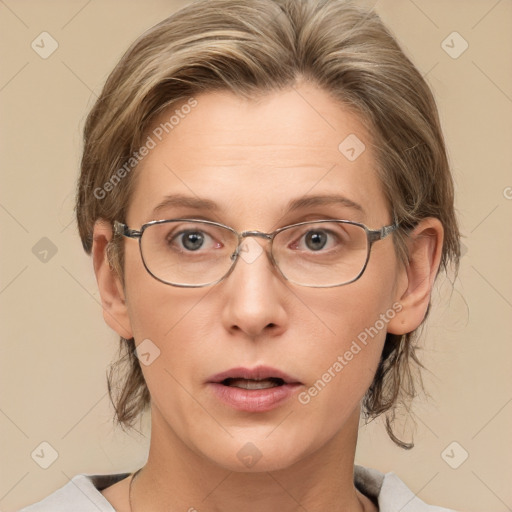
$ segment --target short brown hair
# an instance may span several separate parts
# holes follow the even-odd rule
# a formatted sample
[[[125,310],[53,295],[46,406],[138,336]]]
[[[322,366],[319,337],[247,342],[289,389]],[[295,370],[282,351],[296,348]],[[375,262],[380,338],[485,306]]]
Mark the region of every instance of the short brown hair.
[[[444,226],[444,242],[440,269],[446,269],[450,261],[457,270],[459,258],[459,232],[455,215],[453,186],[435,101],[428,85],[374,12],[340,0],[200,0],[183,8],[148,31],[132,44],[110,75],[87,119],[84,131],[84,147],[77,196],[76,211],[79,231],[85,251],[91,253],[93,225],[97,219],[124,221],[134,182],[136,163],[125,166],[141,146],[152,122],[165,110],[201,93],[226,90],[248,99],[292,86],[300,79],[306,79],[358,114],[373,136],[372,144],[385,197],[401,225],[393,238],[398,255],[403,262],[407,261],[405,242],[407,232],[423,218],[436,216]],[[418,381],[412,371],[412,366],[423,367],[416,356],[417,335],[416,331],[403,335],[388,334],[375,377],[363,400],[363,413],[367,420],[386,412],[386,430],[395,443],[405,448],[413,446],[395,437],[392,427],[397,405],[408,405],[416,394]],[[110,394],[120,425],[130,426],[151,400],[134,349],[134,339],[120,339],[120,358],[111,368],[108,380]],[[112,264],[122,278],[122,251],[114,244],[109,249]]]

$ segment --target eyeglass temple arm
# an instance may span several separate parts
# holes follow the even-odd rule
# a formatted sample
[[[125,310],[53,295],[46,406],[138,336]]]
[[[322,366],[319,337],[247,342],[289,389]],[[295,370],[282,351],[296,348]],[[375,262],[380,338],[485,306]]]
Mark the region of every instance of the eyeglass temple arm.
[[[370,241],[373,242],[384,238],[394,231],[399,228],[399,222],[397,218],[395,213],[393,213],[394,223],[390,225],[381,227],[383,228],[374,231],[370,231]]]
[[[380,231],[379,230],[381,239],[384,238],[394,231],[398,228],[398,224],[395,223],[395,224],[387,226],[382,227]]]
[[[131,229],[125,224],[121,223],[117,221],[114,221],[114,233],[124,236],[132,238],[140,238],[142,234],[140,231],[135,230]]]

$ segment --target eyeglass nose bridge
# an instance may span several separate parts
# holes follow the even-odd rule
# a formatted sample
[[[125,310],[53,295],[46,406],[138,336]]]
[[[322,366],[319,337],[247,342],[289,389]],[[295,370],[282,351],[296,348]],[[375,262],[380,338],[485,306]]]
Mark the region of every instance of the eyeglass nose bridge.
[[[230,257],[232,261],[235,261],[238,257],[240,253],[240,249],[243,242],[245,238],[250,237],[257,237],[266,239],[272,241],[274,236],[273,234],[266,233],[256,230],[251,231],[245,231],[241,233],[238,233],[238,242],[237,247],[234,253]]]

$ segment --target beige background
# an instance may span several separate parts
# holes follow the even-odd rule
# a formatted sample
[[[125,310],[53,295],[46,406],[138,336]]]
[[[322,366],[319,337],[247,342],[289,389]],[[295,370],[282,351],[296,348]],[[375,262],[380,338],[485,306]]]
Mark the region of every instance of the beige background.
[[[0,271],[1,351],[0,439],[1,452],[0,509],[7,512],[42,498],[80,472],[101,473],[128,471],[138,468],[145,460],[146,440],[137,433],[124,434],[111,425],[112,412],[106,393],[105,370],[117,347],[117,338],[103,323],[91,262],[82,251],[73,220],[73,200],[84,118],[106,77],[128,44],[138,35],[186,2],[165,0],[131,1],[0,0],[1,68],[0,80],[1,136],[0,241],[2,250]],[[437,96],[457,186],[457,206],[464,236],[462,267],[452,295],[442,282],[433,296],[437,306],[423,335],[423,359],[431,372],[423,374],[431,398],[416,404],[416,447],[411,451],[400,450],[387,438],[380,420],[362,429],[356,462],[385,471],[394,470],[422,500],[461,510],[490,512],[512,510],[511,470],[512,450],[511,317],[512,309],[511,233],[512,193],[512,2],[508,0],[380,0],[375,7],[432,86]],[[41,31],[48,31],[60,46],[47,60],[42,59],[30,46]],[[455,30],[470,44],[467,50],[455,60],[446,53],[441,42]],[[58,459],[45,471],[30,456],[44,440],[58,452]],[[455,464],[467,450],[469,457],[458,469],[452,469],[440,454],[453,440],[460,444],[444,458]],[[47,237],[58,251],[43,262],[38,251],[48,247]],[[460,50],[461,39],[449,44]]]

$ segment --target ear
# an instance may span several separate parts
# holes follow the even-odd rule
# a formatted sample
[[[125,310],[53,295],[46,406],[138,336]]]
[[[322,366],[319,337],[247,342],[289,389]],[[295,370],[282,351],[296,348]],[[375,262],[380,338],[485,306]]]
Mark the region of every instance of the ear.
[[[443,227],[439,219],[430,217],[422,220],[409,235],[408,246],[408,262],[401,270],[397,291],[396,300],[401,304],[402,308],[398,314],[388,323],[388,332],[401,335],[411,332],[421,324],[426,315],[435,278],[439,268],[442,252],[444,233]]]
[[[93,240],[92,253],[94,269],[101,298],[104,319],[107,324],[122,337],[128,339],[132,338],[133,336],[126,303],[123,286],[120,277],[110,264],[107,253],[107,247],[113,235],[111,223],[102,219],[100,219],[95,222],[93,234]]]

